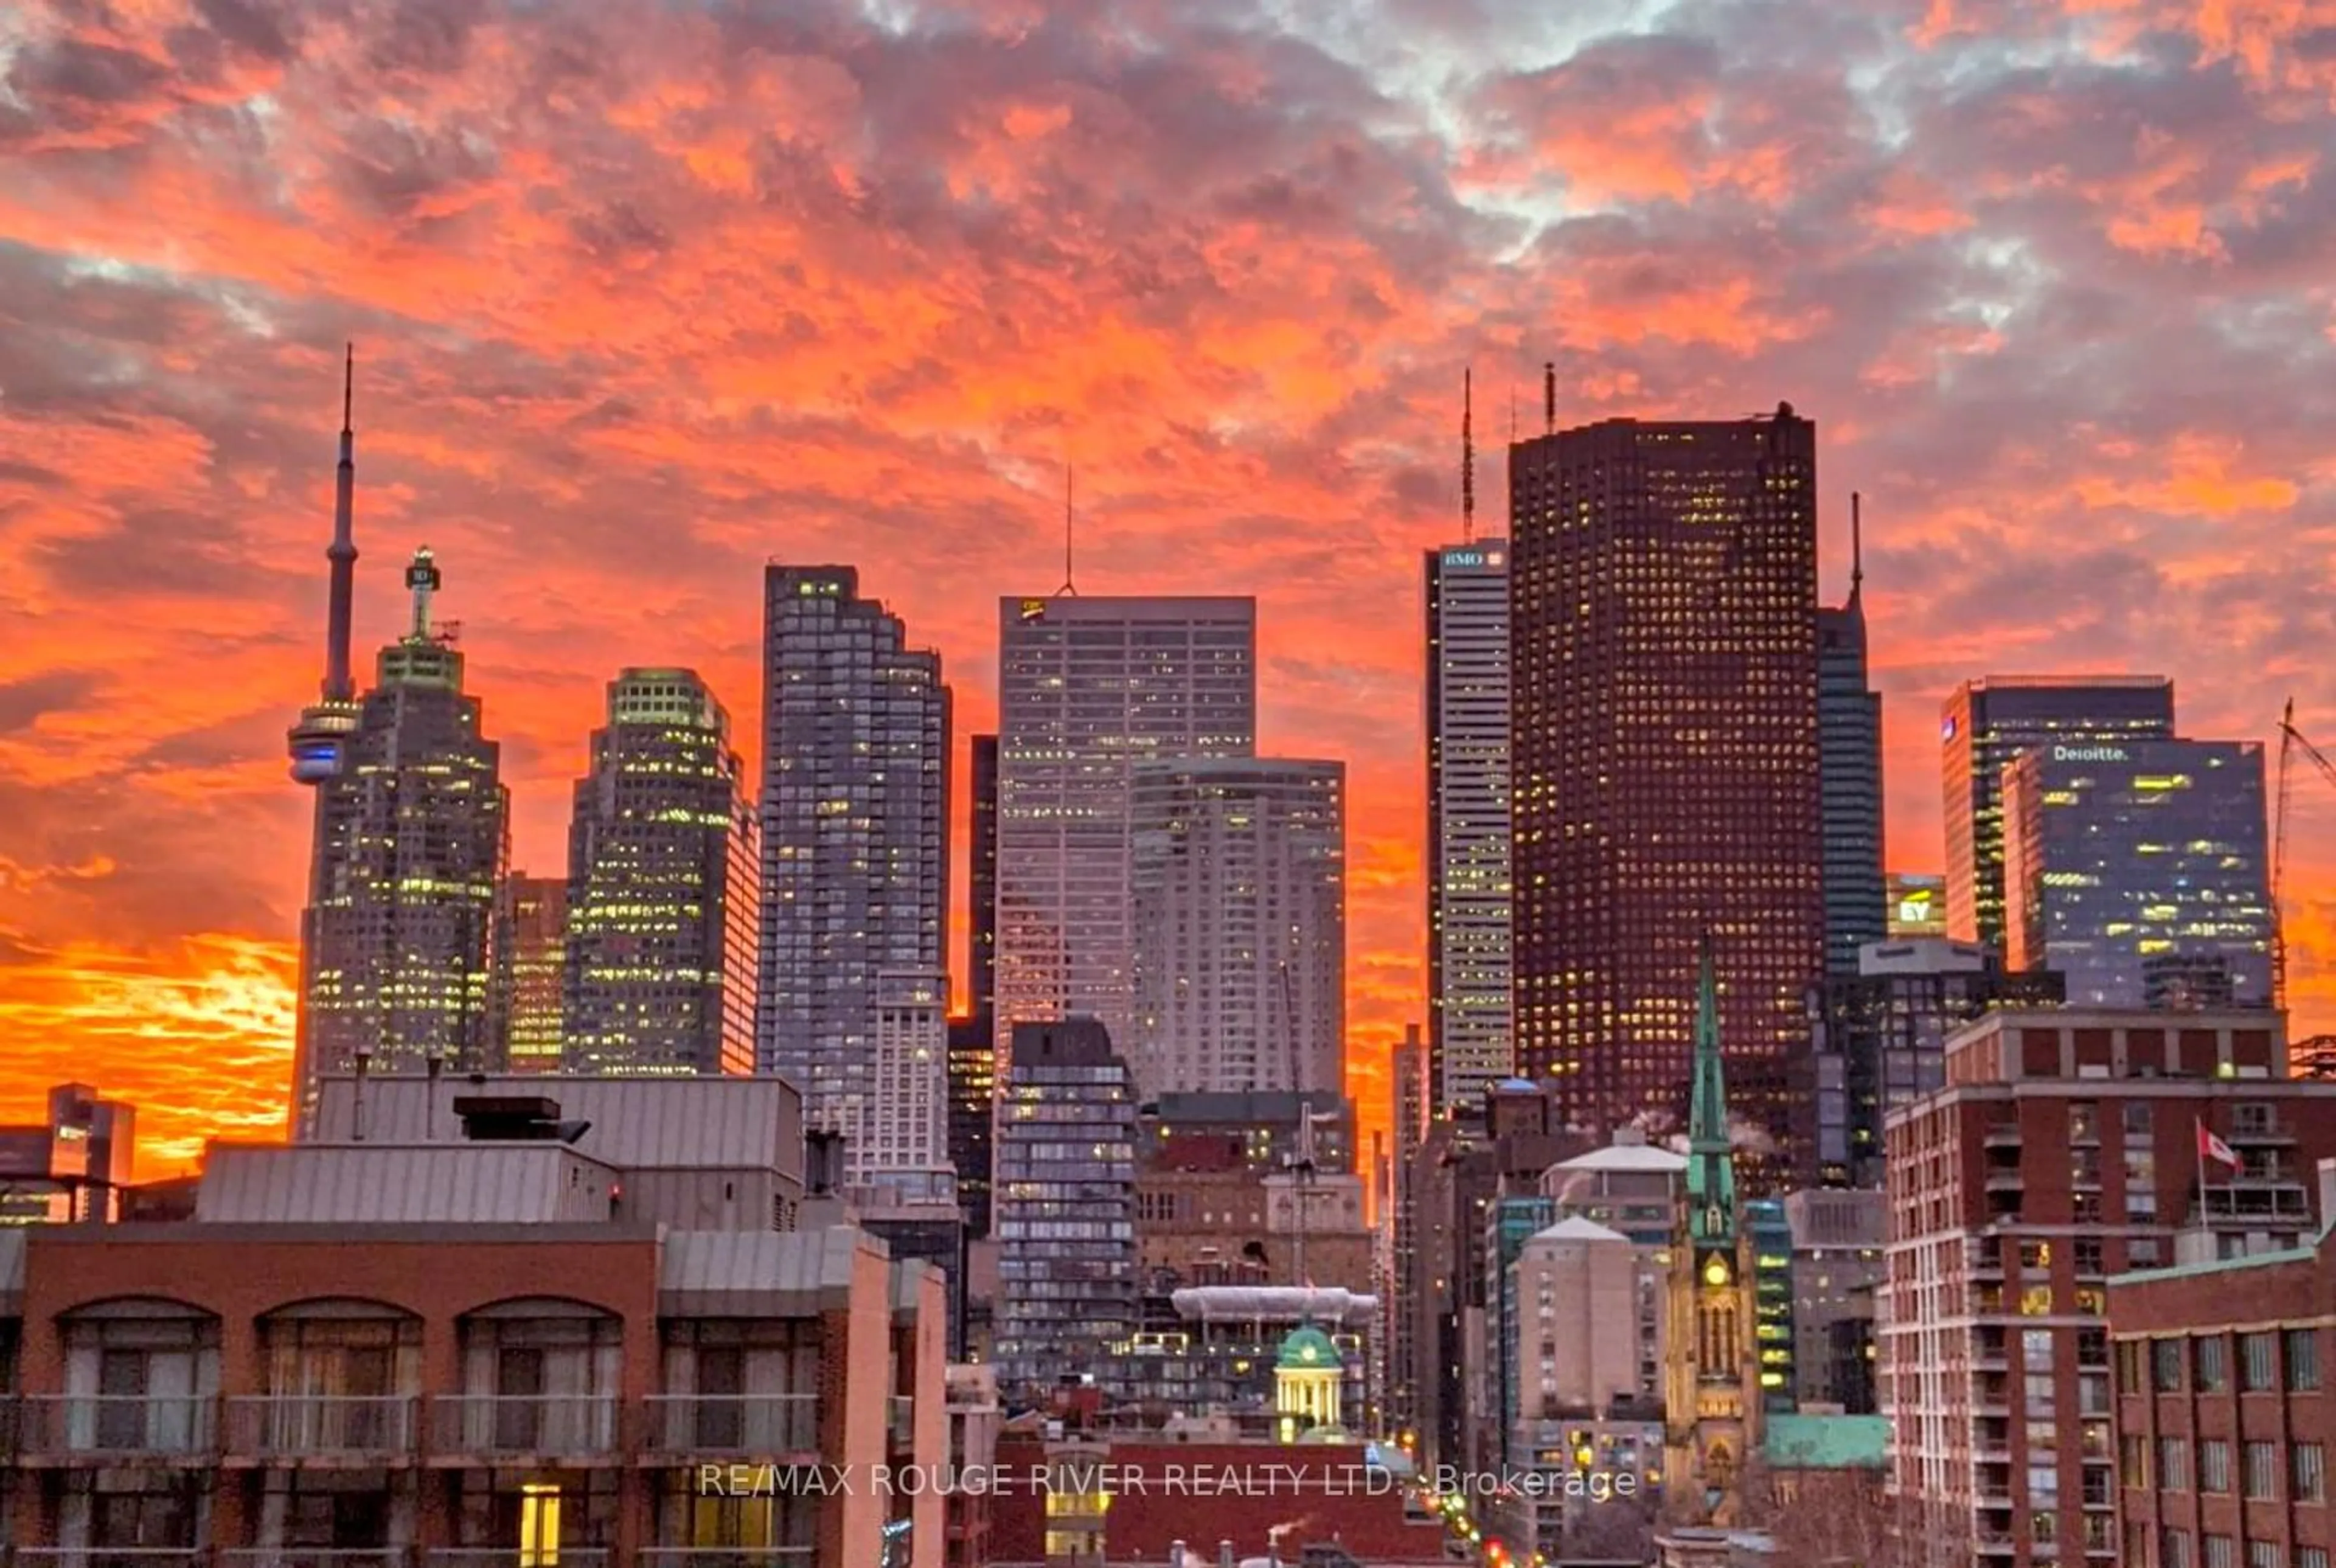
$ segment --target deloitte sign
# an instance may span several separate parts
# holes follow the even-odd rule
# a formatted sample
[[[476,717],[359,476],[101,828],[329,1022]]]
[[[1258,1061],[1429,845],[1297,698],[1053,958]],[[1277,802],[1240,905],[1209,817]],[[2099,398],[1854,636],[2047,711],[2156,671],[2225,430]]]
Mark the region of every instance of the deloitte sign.
[[[2131,760],[2124,748],[2105,745],[2074,746],[2056,745],[2051,749],[2054,762],[2075,763],[2123,763]]]

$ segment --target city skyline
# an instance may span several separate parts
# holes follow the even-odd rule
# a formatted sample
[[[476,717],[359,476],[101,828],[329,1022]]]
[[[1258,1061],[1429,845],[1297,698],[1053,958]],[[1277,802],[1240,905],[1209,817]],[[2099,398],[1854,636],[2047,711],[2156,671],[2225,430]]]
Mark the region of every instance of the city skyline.
[[[573,767],[611,674],[627,664],[690,664],[744,716],[754,689],[758,573],[764,558],[850,560],[950,667],[963,733],[990,728],[995,596],[1056,580],[1062,459],[1076,463],[1079,585],[1086,593],[1258,594],[1261,748],[1349,762],[1353,1086],[1377,1117],[1387,1048],[1424,1008],[1418,712],[1417,551],[1455,536],[1459,483],[1449,455],[1463,369],[1475,366],[1484,493],[1501,492],[1504,394],[1559,363],[1562,417],[1724,418],[1788,397],[1821,423],[1821,593],[1844,592],[1849,491],[1867,496],[1866,604],[1887,726],[1891,870],[1941,871],[1936,713],[1955,682],[1998,673],[2163,671],[2180,685],[2185,732],[2267,741],[2291,690],[2306,733],[2336,733],[2336,678],[2313,668],[2325,570],[2309,539],[2329,514],[2326,309],[2297,267],[2314,247],[2312,114],[2280,119],[2325,71],[2272,17],[2154,24],[2120,8],[2005,40],[1949,6],[1754,30],[1746,8],[1709,6],[1658,36],[1407,20],[1462,86],[1439,87],[1369,41],[1163,30],[1153,65],[1129,63],[1066,19],[1011,35],[769,20],[725,108],[685,107],[747,53],[714,21],[643,41],[617,16],[561,32],[491,8],[474,30],[351,21],[348,46],[293,54],[284,31],[216,32],[209,63],[159,34],[78,38],[34,8],[0,116],[0,297],[33,301],[0,332],[0,547],[16,569],[4,602],[39,631],[0,648],[0,1025],[28,1062],[7,1093],[79,1076],[142,1106],[150,1146],[181,1163],[203,1133],[263,1133],[281,1112],[308,800],[282,778],[284,724],[315,692],[340,343],[359,342],[356,646],[377,648],[402,618],[396,565],[427,541],[457,578],[467,670],[513,791],[514,865],[560,864]],[[2336,802],[2307,771],[2297,784],[2290,908],[2301,1037],[2336,1023],[2326,975]],[[608,159],[590,196],[554,179],[560,136],[492,84],[509,60],[569,70]],[[269,136],[258,98],[358,178],[302,174],[273,205],[229,125]],[[366,51],[383,97],[442,105],[426,124],[341,107]],[[1424,140],[1338,129],[1450,99],[1465,112]],[[1904,120],[1871,120],[1866,82],[1888,68]],[[757,141],[755,123],[787,125],[828,161]],[[857,256],[911,257],[856,272],[825,247],[824,225]],[[557,216],[522,221],[517,191],[543,184]],[[2002,185],[2047,166],[2071,177],[2025,195]]]

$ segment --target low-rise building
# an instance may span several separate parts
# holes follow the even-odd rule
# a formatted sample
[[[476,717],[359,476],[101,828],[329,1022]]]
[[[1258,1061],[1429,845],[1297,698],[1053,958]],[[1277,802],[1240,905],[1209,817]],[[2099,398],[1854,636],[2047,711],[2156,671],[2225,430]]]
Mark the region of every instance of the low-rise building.
[[[2108,1281],[2108,1324],[2114,1355],[2120,1531],[2129,1568],[2327,1568],[2336,1551],[2336,1519],[2331,1519],[2329,1459],[2336,1448],[2336,1407],[2329,1398],[2326,1371],[2336,1353],[2336,1232],[2323,1224],[2307,1242],[2292,1248],[2125,1273]],[[2323,1215],[2336,1206],[2336,1165],[2323,1160],[2318,1173]]]
[[[940,1568],[944,1538],[941,1498],[793,1485],[812,1466],[940,1466],[948,1450],[942,1279],[856,1229],[776,1230],[770,1194],[798,1180],[779,1154],[720,1169],[735,1149],[778,1149],[792,1098],[731,1083],[737,1122],[695,1127],[714,1164],[687,1181],[662,1157],[701,1105],[696,1079],[618,1080],[598,1103],[593,1139],[549,1096],[454,1095],[425,1142],[395,1138],[378,1122],[362,1141],[214,1148],[188,1222],[41,1228],[11,1238],[0,1265],[0,1339],[13,1350],[7,1397],[18,1437],[10,1534],[21,1563],[135,1550],[141,1568],[266,1564],[320,1553],[352,1568],[467,1568],[511,1561],[547,1568],[689,1568],[710,1553],[746,1553],[773,1564],[890,1561]],[[673,1219],[702,1204],[707,1223],[686,1229]]]

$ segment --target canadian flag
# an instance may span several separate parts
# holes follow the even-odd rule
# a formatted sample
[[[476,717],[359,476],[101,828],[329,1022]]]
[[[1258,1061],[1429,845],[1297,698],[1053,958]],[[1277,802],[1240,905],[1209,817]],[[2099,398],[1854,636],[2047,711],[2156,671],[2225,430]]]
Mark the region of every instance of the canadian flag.
[[[2198,1142],[2198,1155],[2201,1160],[2214,1160],[2234,1169],[2237,1169],[2242,1163],[2231,1146],[2210,1130],[2200,1121],[2195,1124]]]

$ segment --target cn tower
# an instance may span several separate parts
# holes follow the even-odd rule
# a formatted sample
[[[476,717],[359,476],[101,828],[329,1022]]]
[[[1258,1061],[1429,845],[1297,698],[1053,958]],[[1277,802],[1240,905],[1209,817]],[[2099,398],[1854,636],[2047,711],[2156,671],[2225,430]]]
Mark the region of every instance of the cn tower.
[[[344,421],[340,431],[333,540],[326,553],[331,568],[326,670],[319,702],[306,708],[287,735],[293,779],[316,786],[341,771],[346,740],[358,726],[358,707],[351,667],[354,569],[358,554],[353,540],[354,472],[353,402],[354,349],[350,345],[345,356]]]

